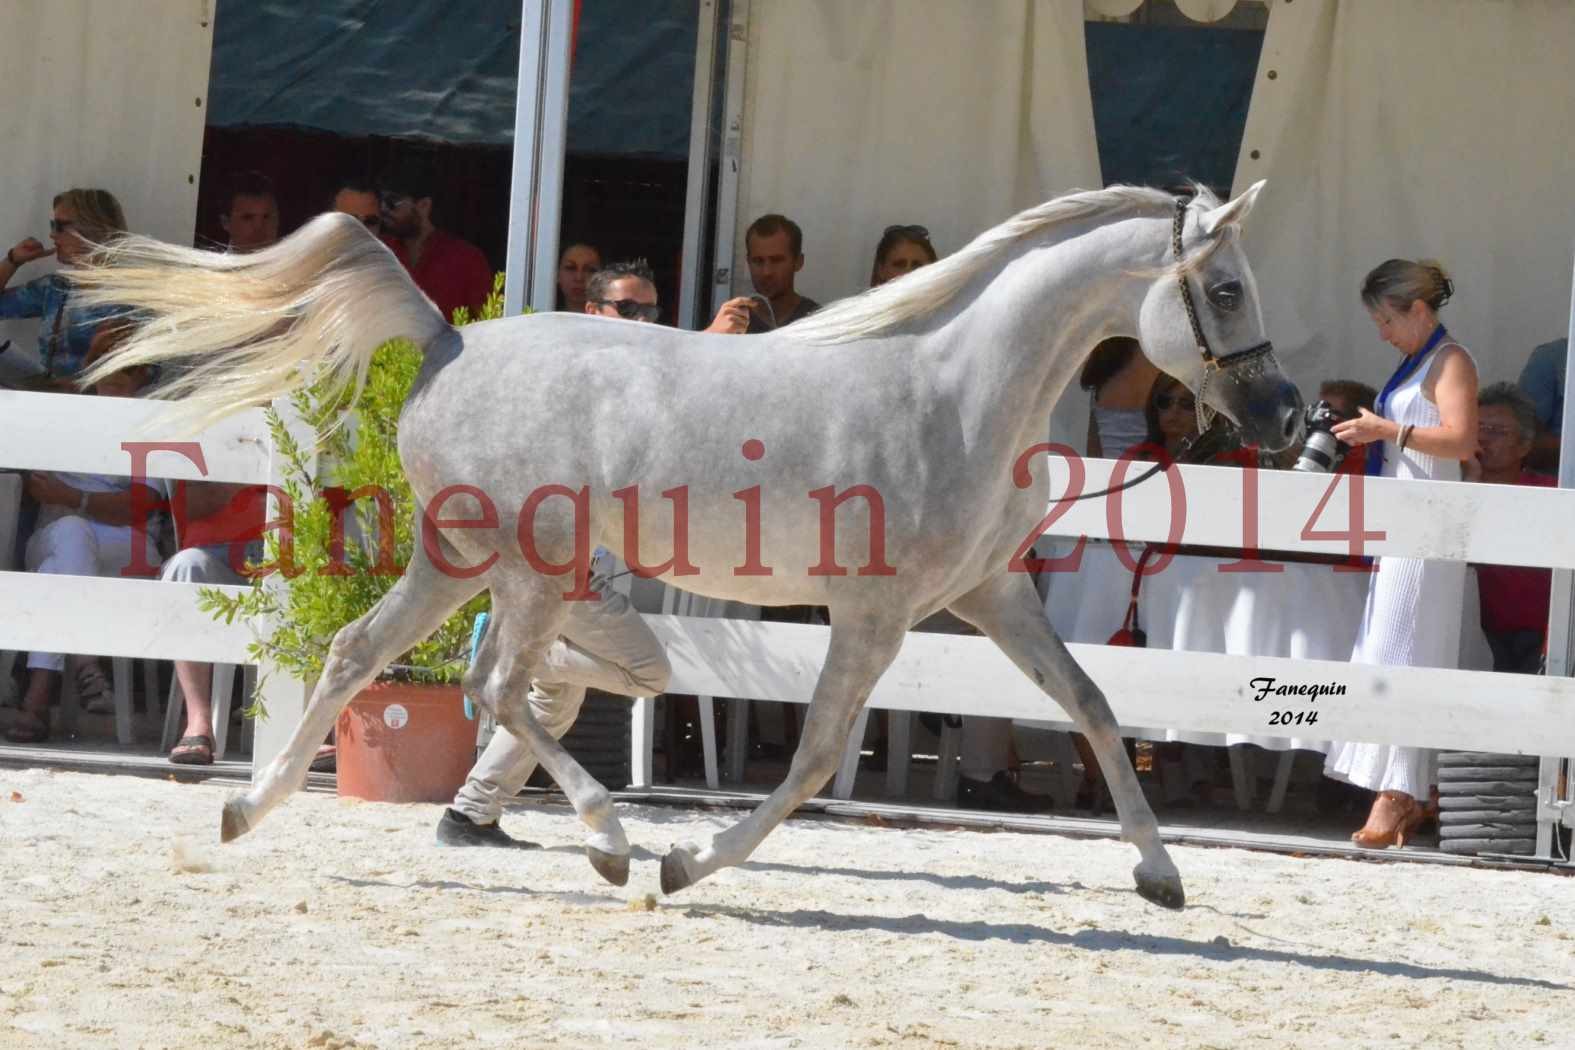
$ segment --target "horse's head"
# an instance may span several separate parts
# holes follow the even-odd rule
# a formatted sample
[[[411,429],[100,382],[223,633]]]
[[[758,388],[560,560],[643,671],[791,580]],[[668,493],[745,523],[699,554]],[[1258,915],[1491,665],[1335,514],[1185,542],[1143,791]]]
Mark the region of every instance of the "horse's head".
[[[1231,202],[1222,205],[1202,196],[1178,204],[1172,230],[1171,267],[1151,285],[1143,299],[1138,322],[1140,343],[1153,364],[1185,383],[1196,395],[1199,405],[1218,412],[1240,429],[1244,442],[1280,452],[1300,438],[1303,426],[1302,397],[1278,366],[1266,334],[1255,281],[1239,241],[1240,227],[1264,183],[1260,181]]]

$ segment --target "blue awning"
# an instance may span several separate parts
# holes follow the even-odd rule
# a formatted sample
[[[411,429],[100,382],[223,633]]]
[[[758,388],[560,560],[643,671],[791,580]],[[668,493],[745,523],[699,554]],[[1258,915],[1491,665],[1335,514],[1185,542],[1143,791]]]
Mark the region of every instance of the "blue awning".
[[[221,0],[217,5],[208,122],[218,126],[298,126],[349,136],[425,138],[466,145],[512,143],[520,27],[519,0]],[[687,156],[698,4],[691,0],[583,0],[571,86],[568,143],[570,152],[671,157]]]

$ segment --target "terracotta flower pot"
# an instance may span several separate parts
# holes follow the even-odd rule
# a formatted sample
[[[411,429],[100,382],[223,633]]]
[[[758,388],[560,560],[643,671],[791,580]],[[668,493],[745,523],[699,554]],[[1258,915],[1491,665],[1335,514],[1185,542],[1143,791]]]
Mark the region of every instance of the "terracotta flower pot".
[[[338,795],[378,801],[446,803],[452,799],[474,761],[477,724],[464,716],[462,692],[458,686],[376,683],[357,695],[339,716],[336,730]]]

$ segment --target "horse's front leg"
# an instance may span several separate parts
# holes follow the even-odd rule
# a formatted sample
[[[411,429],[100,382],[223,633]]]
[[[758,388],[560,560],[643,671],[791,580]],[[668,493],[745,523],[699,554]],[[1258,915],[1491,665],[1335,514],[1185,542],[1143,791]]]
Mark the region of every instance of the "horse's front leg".
[[[669,895],[720,869],[742,863],[777,825],[825,785],[836,770],[854,720],[877,681],[899,650],[907,625],[902,621],[872,622],[872,617],[838,611],[834,618],[828,652],[812,698],[798,746],[785,781],[745,819],[716,835],[706,847],[673,846],[661,865],[661,890]]]
[[[252,829],[269,811],[303,784],[313,755],[349,701],[378,676],[393,658],[429,636],[456,609],[481,589],[480,581],[456,578],[437,569],[429,558],[418,552],[389,592],[363,617],[341,629],[333,638],[328,657],[308,705],[284,750],[265,767],[250,790],[227,801],[222,812],[221,841],[228,842]],[[459,557],[440,539],[448,558]]]
[[[1111,790],[1122,826],[1123,838],[1137,846],[1142,858],[1134,871],[1137,890],[1144,898],[1168,908],[1181,908],[1186,901],[1180,875],[1160,840],[1158,826],[1121,743],[1118,725],[1101,690],[1075,661],[1048,622],[1029,576],[1008,572],[990,580],[950,606],[951,611],[979,627],[1022,670],[1069,713],[1092,746]]]

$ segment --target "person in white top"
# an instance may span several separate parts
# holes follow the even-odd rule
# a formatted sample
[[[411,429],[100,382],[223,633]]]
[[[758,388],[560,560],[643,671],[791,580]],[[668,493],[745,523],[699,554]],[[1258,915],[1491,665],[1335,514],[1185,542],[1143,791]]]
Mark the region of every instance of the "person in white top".
[[[143,564],[154,570],[160,558],[146,523],[135,521],[139,508],[154,506],[157,494],[129,478],[65,472],[31,472],[26,479],[27,491],[40,507],[37,524],[25,547],[25,565],[29,572],[71,575],[115,575],[135,565],[133,543],[144,544]],[[65,653],[30,652],[27,664],[29,672],[25,694],[13,725],[4,732],[11,743],[36,744],[47,742],[51,731],[50,710],[66,667]],[[90,712],[112,710],[108,685],[95,657],[87,656],[76,663],[79,697]],[[101,380],[93,390],[98,396],[136,397],[151,376],[148,369],[136,366]]]
[[[1478,450],[1478,373],[1470,353],[1442,326],[1437,313],[1453,293],[1453,283],[1437,262],[1391,259],[1372,271],[1362,285],[1362,299],[1383,339],[1402,353],[1400,364],[1378,397],[1375,412],[1361,409],[1357,417],[1335,425],[1334,435],[1345,443],[1368,445],[1367,473],[1375,476],[1461,481],[1461,464]],[[1466,563],[1383,556],[1377,559],[1352,660],[1371,664],[1450,667],[1457,666]],[[1435,782],[1434,754],[1423,749],[1343,742],[1332,746],[1326,762],[1325,775],[1378,792],[1365,826],[1351,836],[1354,843],[1367,848],[1402,846],[1430,814],[1432,806],[1423,802]]]
[[[1145,356],[1137,340],[1126,337],[1113,337],[1103,341],[1092,351],[1079,376],[1080,387],[1090,393],[1090,414],[1086,452],[1088,456],[1118,459],[1129,448],[1145,440],[1147,429],[1144,409],[1151,390],[1161,373]]]

